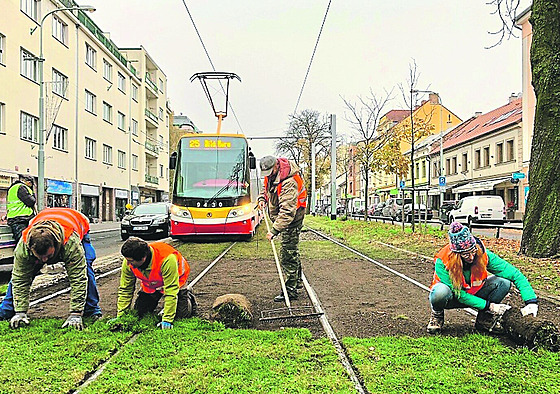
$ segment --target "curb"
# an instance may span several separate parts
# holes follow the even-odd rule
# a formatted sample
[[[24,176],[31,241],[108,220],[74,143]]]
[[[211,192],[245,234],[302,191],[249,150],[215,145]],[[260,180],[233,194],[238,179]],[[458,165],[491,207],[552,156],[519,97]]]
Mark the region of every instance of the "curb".
[[[93,234],[106,232],[119,231],[120,231],[120,227],[116,227],[118,228],[105,229],[95,230],[90,230],[90,232],[88,233]]]

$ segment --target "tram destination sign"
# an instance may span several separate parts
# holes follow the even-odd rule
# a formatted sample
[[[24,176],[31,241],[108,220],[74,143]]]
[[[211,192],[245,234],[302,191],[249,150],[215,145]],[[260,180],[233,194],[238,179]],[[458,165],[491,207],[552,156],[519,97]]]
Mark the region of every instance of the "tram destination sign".
[[[229,141],[218,139],[196,138],[189,141],[189,148],[194,149],[231,149],[233,144]]]

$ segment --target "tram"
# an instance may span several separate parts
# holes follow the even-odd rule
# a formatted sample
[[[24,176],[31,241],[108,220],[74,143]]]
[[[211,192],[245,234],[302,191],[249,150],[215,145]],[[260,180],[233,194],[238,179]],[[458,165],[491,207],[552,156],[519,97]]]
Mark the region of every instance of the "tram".
[[[262,219],[262,214],[258,207],[257,199],[260,189],[256,168],[256,160],[249,147],[246,138],[239,134],[193,134],[182,135],[178,144],[177,151],[172,153],[170,159],[170,169],[175,169],[174,180],[171,199],[171,236],[176,237],[192,235],[239,235],[249,238],[253,236],[258,225]]]

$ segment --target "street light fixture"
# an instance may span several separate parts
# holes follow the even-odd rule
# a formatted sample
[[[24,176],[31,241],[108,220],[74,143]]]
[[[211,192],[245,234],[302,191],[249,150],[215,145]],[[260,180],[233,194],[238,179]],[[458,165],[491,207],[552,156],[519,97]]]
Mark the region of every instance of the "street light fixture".
[[[79,10],[93,12],[96,10],[93,6],[78,6],[74,7],[58,8],[45,13],[39,24],[40,36],[39,57],[36,59],[38,63],[39,93],[39,135],[38,166],[38,196],[37,203],[38,211],[40,211],[44,208],[45,186],[45,155],[44,150],[45,146],[44,135],[44,104],[43,63],[45,60],[43,56],[43,24],[48,16],[57,12],[64,11],[70,11]],[[36,25],[35,27],[31,29],[30,34],[33,34],[37,27]]]

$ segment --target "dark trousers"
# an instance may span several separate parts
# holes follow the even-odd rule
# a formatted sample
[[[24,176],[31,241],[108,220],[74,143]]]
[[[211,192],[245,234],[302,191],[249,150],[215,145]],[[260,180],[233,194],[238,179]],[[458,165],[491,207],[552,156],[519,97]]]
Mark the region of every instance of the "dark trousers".
[[[22,235],[22,232],[28,227],[30,219],[13,218],[13,219],[8,220],[8,224],[11,228],[14,240],[15,240],[16,246],[19,241]]]
[[[299,252],[299,238],[303,223],[302,222],[296,226],[285,229],[282,233],[281,242],[280,261],[282,269],[287,278],[285,284],[289,295],[295,294],[298,281],[301,281],[301,264]]]
[[[139,317],[142,317],[147,314],[154,312],[157,306],[159,301],[164,294],[158,290],[153,293],[147,293],[143,291],[140,291],[135,301],[134,308],[138,313]],[[185,289],[179,291],[178,295],[176,315],[175,318],[187,318],[193,315],[196,308],[196,303],[192,294],[189,290]]]

